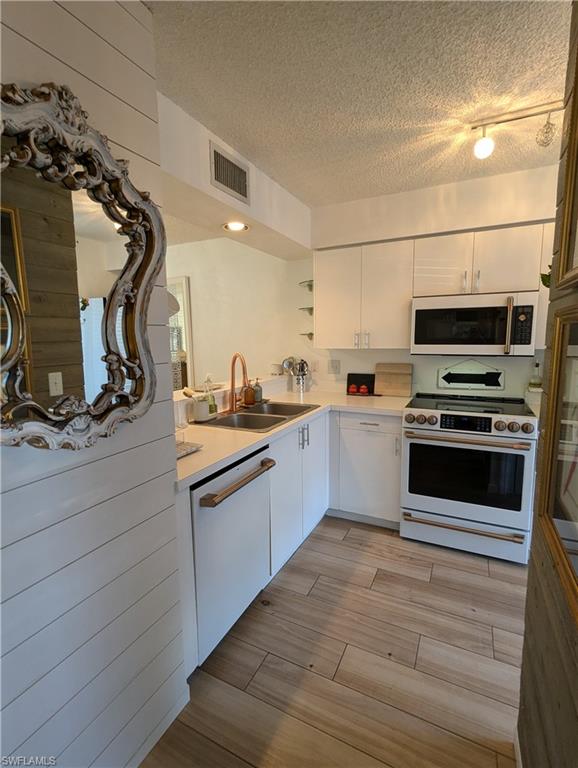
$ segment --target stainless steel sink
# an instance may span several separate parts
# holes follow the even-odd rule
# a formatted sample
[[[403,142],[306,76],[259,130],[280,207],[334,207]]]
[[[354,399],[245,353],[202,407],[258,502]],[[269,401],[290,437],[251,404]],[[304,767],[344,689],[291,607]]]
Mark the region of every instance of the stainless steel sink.
[[[295,417],[302,414],[319,407],[318,405],[291,404],[285,403],[268,402],[258,404],[247,409],[246,412],[250,413],[280,415],[280,416]]]
[[[246,430],[258,432],[265,432],[269,431],[283,422],[287,421],[287,417],[257,413],[241,412],[237,412],[217,417],[213,422],[208,422],[203,426],[210,426],[241,430]]]
[[[316,409],[318,405],[293,404],[268,402],[259,404],[238,412],[219,416],[214,420],[202,425],[257,432],[267,432],[279,425],[309,411]]]

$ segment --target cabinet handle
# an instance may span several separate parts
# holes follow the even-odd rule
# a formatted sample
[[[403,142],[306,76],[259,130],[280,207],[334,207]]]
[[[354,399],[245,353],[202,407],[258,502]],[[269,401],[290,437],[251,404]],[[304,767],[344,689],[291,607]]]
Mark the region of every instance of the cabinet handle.
[[[299,439],[299,449],[302,450],[304,449],[305,443],[304,431],[304,427],[299,427],[298,433]]]
[[[365,348],[369,348],[369,344],[370,334],[368,331],[365,331],[364,334],[364,346]]]
[[[304,428],[305,429],[306,429],[307,441],[307,445],[309,448],[310,442],[310,433],[309,424],[306,424]]]
[[[209,493],[201,497],[199,502],[201,507],[206,507],[213,508],[217,506],[228,498],[233,494],[248,484],[261,475],[273,468],[276,464],[275,460],[269,458],[265,458],[260,462],[260,466],[239,479],[228,487],[218,493],[214,494]]]
[[[377,427],[381,425],[379,423],[371,422],[359,422],[360,425],[367,426],[373,426]]]
[[[394,442],[394,455],[399,457],[400,453],[400,438],[396,436]]]
[[[476,273],[475,292],[479,292],[480,287],[480,283],[481,271],[479,268]]]
[[[468,270],[466,269],[463,274],[463,293],[466,293],[467,291],[467,286]]]
[[[359,349],[360,347],[360,333],[361,332],[358,331],[354,332],[354,348]]]

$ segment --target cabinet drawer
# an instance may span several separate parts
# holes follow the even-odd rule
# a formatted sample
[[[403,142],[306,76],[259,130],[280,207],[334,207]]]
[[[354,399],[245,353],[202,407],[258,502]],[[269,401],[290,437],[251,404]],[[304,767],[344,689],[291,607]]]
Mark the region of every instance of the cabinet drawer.
[[[375,431],[398,434],[401,432],[401,417],[348,413],[340,413],[340,429],[358,429],[368,431]]]

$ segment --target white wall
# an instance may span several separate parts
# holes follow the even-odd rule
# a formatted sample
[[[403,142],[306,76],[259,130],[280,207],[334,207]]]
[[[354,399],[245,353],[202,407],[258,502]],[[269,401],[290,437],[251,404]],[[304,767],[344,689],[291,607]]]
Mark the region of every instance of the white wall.
[[[250,378],[269,376],[272,362],[280,362],[289,352],[288,343],[293,331],[288,325],[287,310],[288,262],[226,238],[170,246],[167,251],[167,276],[171,277],[186,276],[190,277],[194,364],[197,385],[203,381],[209,372],[215,381],[228,383],[230,358],[238,350],[245,355]]]
[[[76,252],[79,296],[84,297],[106,297],[115,281],[118,273],[107,268],[109,259],[108,254],[112,245],[92,238],[82,237],[76,237]]]
[[[58,766],[136,766],[162,730],[183,706],[189,694],[184,677],[176,550],[174,425],[169,373],[166,297],[163,272],[154,291],[149,330],[159,380],[156,401],[147,415],[133,424],[121,426],[116,435],[80,452],[45,451],[28,447],[2,449],[2,754],[56,756]],[[89,113],[91,123],[109,136],[114,155],[128,159],[135,185],[159,197],[159,156],[153,40],[150,14],[142,3],[90,2],[6,2],[2,8],[2,80],[31,86],[48,81],[69,84]]]
[[[209,131],[200,123],[159,92],[158,100],[161,140],[161,163],[163,170],[184,182],[238,211],[246,217],[250,217],[306,248],[310,248],[311,234],[311,213],[309,208],[294,196],[241,156],[235,150]],[[237,200],[210,184],[210,162],[209,141],[214,141],[229,153],[249,166],[250,204]]]
[[[558,166],[553,165],[530,170],[459,182],[423,189],[354,201],[317,208],[312,211],[312,248],[324,248],[340,245],[418,236],[460,230],[469,230],[515,223],[547,220],[555,217],[556,190]]]

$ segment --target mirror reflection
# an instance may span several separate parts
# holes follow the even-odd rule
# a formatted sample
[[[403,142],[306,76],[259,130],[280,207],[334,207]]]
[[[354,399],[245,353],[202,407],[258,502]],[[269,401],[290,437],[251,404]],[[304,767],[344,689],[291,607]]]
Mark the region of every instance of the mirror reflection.
[[[24,310],[27,328],[25,355],[27,359],[25,387],[39,404],[48,409],[62,396],[73,395],[89,402],[93,401],[107,380],[101,327],[108,294],[126,260],[125,241],[97,203],[91,201],[85,191],[71,192],[58,184],[47,182],[29,168],[8,168],[2,174],[2,262],[18,291]],[[1,341],[3,348],[9,343],[11,330],[4,306],[1,316]],[[118,340],[122,352],[122,312],[117,315]]]
[[[560,388],[562,401],[558,428],[557,463],[555,469],[555,490],[553,511],[554,521],[575,573],[578,579],[578,322],[566,323],[564,330]]]

